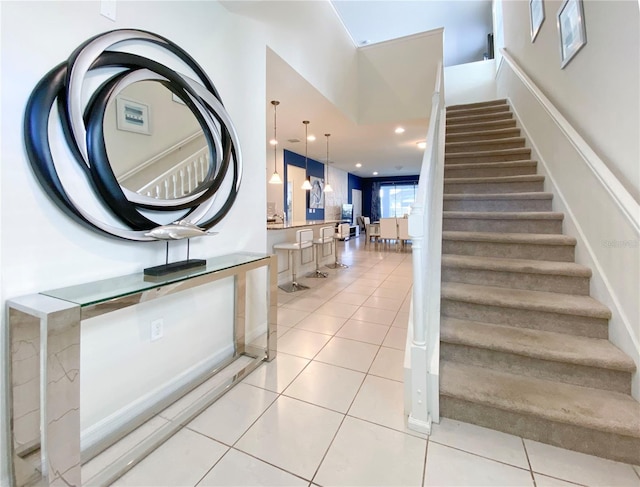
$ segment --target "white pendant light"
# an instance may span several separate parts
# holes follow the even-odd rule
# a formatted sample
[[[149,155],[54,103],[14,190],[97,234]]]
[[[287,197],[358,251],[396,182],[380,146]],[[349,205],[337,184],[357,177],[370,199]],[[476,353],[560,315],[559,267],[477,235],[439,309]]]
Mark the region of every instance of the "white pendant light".
[[[309,121],[305,121],[301,122],[305,125],[305,174],[306,178],[304,182],[300,188],[307,191],[312,189],[309,176],[307,175],[308,167],[308,127]]]
[[[327,177],[326,178],[326,184],[324,188],[324,193],[333,192],[333,188],[330,186],[329,179],[329,163],[330,165],[329,158],[329,140],[330,134],[325,134],[326,140],[327,151],[326,162]]]
[[[284,184],[277,170],[277,112],[277,107],[280,102],[276,100],[270,102],[274,107],[274,138],[270,142],[274,147],[274,172],[269,180],[269,184]]]

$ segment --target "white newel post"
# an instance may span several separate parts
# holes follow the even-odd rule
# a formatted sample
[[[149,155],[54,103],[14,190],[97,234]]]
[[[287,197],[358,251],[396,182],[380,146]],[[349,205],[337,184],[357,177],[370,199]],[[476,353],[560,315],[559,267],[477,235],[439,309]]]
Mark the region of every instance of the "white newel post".
[[[411,319],[406,351],[409,356],[408,365],[411,369],[405,372],[405,410],[408,415],[408,427],[416,431],[430,434],[432,421],[439,422],[439,347],[440,325],[440,294],[443,178],[444,172],[444,114],[441,108],[442,98],[441,94],[442,68],[441,63],[438,67],[436,86],[432,99],[432,109],[426,141],[428,147],[424,155],[416,200],[409,216],[409,233],[412,243],[413,285]]]

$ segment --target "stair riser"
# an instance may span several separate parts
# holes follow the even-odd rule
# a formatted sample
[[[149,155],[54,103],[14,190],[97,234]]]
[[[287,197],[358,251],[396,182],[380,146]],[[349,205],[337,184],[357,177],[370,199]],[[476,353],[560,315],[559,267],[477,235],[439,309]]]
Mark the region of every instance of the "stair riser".
[[[608,339],[608,320],[604,319],[573,315],[569,315],[521,308],[509,308],[473,303],[442,298],[441,303],[441,311],[442,315],[461,319],[533,329],[596,338]]]
[[[527,414],[504,410],[488,405],[480,404],[441,394],[440,401],[440,414],[445,417],[482,426],[518,436],[568,449],[617,461],[634,464],[640,464],[640,439],[552,421]]]
[[[500,113],[509,112],[509,106],[505,104],[501,105],[496,105],[484,107],[462,109],[452,110],[447,110],[447,120],[462,116],[483,115],[483,114]]]
[[[583,277],[513,272],[478,269],[472,269],[442,266],[442,281],[492,286],[513,289],[518,289],[578,295],[589,295],[589,278]]]
[[[509,140],[503,141],[497,140],[484,143],[480,142],[474,142],[454,143],[457,145],[451,145],[451,143],[445,144],[445,154],[459,153],[464,152],[487,151],[493,150],[516,149],[525,147],[525,140],[517,139],[515,140]]]
[[[490,122],[472,123],[460,125],[451,125],[446,127],[446,134],[448,135],[482,131],[516,127],[516,119],[511,119],[509,120],[502,120]]]
[[[505,138],[520,137],[520,129],[514,128],[510,128],[498,133],[491,133],[490,131],[478,133],[446,134],[446,143],[453,142],[466,142],[490,140],[497,140]]]
[[[501,112],[499,113],[486,114],[476,115],[471,115],[449,118],[447,118],[446,122],[446,126],[449,127],[450,125],[463,124],[475,123],[487,121],[508,120],[513,118],[512,112]]]
[[[531,154],[530,150],[521,150],[515,153],[493,154],[474,153],[473,155],[463,156],[450,154],[445,156],[445,165],[458,164],[481,163],[500,162],[504,162],[526,160],[530,159]]]
[[[631,373],[625,372],[534,358],[505,352],[476,347],[464,344],[441,342],[441,359],[473,366],[482,367],[518,375],[522,375],[588,387],[628,394],[631,394]]]
[[[537,199],[531,200],[444,200],[443,207],[444,211],[491,211],[502,212],[509,211],[513,212],[524,211],[531,211],[535,212],[552,210],[552,203],[550,199],[541,200]]]
[[[562,234],[562,220],[533,219],[521,220],[514,219],[510,220],[484,219],[479,219],[447,218],[446,215],[443,219],[443,231],[489,232],[496,233],[524,233],[547,234]]]
[[[575,259],[574,246],[562,245],[540,245],[516,243],[479,242],[447,239],[442,241],[442,253],[451,254],[518,259],[545,260],[563,262],[574,262]]]
[[[524,192],[542,192],[544,189],[544,181],[528,181],[520,182],[516,181],[504,182],[478,183],[449,183],[445,181],[444,188],[444,194],[498,194]]]
[[[462,168],[456,168],[456,164],[445,166],[444,174],[446,178],[458,178],[481,177],[500,177],[524,175],[532,175],[536,174],[536,166],[535,164],[523,166],[507,167],[486,167]]]

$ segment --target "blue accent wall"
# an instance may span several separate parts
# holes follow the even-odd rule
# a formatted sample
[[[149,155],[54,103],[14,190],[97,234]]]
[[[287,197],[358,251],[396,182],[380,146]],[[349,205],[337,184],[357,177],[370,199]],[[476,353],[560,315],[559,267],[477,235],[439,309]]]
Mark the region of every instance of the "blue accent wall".
[[[382,177],[372,178],[362,178],[363,204],[363,216],[369,216],[373,213],[371,205],[372,203],[372,187],[374,183],[378,183],[382,184],[389,183],[401,182],[418,183],[419,179],[419,175],[409,175],[405,176]]]
[[[372,184],[377,183],[383,184],[388,183],[403,182],[418,183],[419,175],[413,175],[386,177],[363,178],[347,172],[348,178],[347,203],[353,203],[352,198],[352,189],[361,190],[363,194],[362,211],[364,216],[372,216],[372,210],[371,205],[372,199]],[[305,160],[304,156],[285,149],[284,151],[284,171],[283,197],[285,212],[287,211],[286,202],[286,194],[287,168],[288,164],[305,169]],[[305,175],[318,177],[324,181],[324,168],[325,164],[314,159],[308,158],[307,171]],[[312,213],[309,207],[309,191],[307,195],[306,214],[308,220],[323,220],[325,216],[325,209],[315,209]]]
[[[347,199],[348,199],[347,203],[353,204],[352,197],[352,190],[354,189],[363,191],[364,181],[361,177],[348,173],[348,188]],[[365,197],[363,192],[363,213],[366,215],[364,212],[366,207],[365,204]]]
[[[284,149],[284,181],[287,182],[287,165],[291,165],[302,168],[305,168],[305,157],[296,153]],[[307,158],[307,167],[306,176],[309,177],[313,176],[321,179],[324,187],[324,170],[325,164],[311,158]],[[324,220],[325,216],[325,212],[324,208],[320,209],[310,209],[310,192],[307,192],[306,213],[306,220]],[[285,213],[288,209],[286,206],[286,183],[283,186],[283,199],[285,203]]]

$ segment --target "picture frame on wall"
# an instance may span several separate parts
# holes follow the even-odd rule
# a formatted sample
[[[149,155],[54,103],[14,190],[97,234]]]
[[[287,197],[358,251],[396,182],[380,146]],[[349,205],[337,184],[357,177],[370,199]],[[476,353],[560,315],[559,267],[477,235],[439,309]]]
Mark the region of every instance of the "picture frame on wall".
[[[557,17],[557,24],[560,42],[561,69],[563,69],[584,46],[587,42],[584,15],[583,4],[583,0],[565,0],[558,12]]]
[[[530,0],[529,3],[530,18],[530,22],[531,42],[533,43],[538,34],[543,23],[545,19],[545,16],[543,0]]]
[[[324,180],[318,177],[310,176],[310,181],[312,188],[309,192],[309,209],[324,209]]]
[[[116,117],[117,129],[124,131],[134,132],[146,135],[151,135],[150,118],[150,110],[148,105],[120,96],[116,97],[116,109],[117,115]]]

